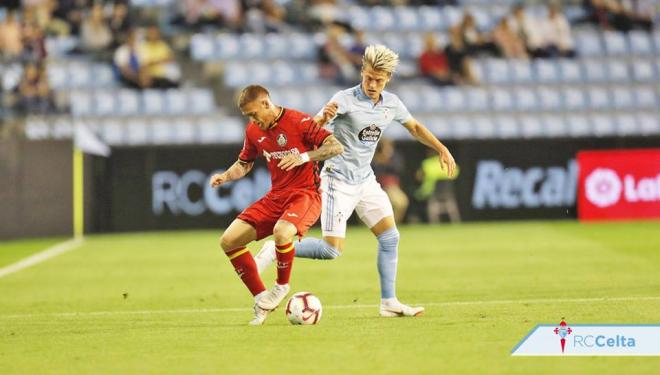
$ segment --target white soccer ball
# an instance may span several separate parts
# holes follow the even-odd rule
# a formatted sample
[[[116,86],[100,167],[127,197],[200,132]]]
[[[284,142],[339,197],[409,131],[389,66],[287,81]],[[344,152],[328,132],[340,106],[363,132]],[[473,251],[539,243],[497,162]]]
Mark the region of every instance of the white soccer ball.
[[[320,321],[322,314],[322,306],[320,300],[310,292],[299,292],[291,296],[287,303],[285,312],[287,317],[291,324],[300,325],[311,325],[316,324]]]

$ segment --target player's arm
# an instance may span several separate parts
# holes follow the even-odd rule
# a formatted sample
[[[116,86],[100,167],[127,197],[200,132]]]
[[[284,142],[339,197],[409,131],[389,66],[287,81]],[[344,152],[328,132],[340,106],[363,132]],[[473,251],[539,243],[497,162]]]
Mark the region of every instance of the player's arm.
[[[331,101],[325,105],[323,109],[318,115],[314,117],[314,121],[320,126],[323,127],[331,120],[336,116],[339,108],[339,103]]]
[[[278,167],[286,171],[288,171],[298,166],[310,161],[322,161],[333,157],[342,153],[344,149],[341,143],[331,134],[324,139],[322,143],[317,149],[308,151],[302,154],[291,154],[286,156],[278,163]]]
[[[403,125],[416,140],[425,145],[435,150],[439,154],[441,166],[444,169],[443,163],[447,168],[448,176],[452,177],[455,173],[456,163],[449,150],[423,125],[414,118],[411,118],[403,123]]]
[[[239,179],[243,177],[249,173],[253,169],[254,161],[249,162],[245,161],[239,159],[228,169],[224,172],[219,174],[214,174],[210,181],[211,187],[215,188],[216,187],[227,182]]]

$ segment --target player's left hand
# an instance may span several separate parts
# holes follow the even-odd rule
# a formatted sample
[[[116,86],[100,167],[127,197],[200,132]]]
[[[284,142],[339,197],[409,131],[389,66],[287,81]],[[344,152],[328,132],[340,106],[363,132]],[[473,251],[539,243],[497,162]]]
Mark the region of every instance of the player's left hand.
[[[443,148],[443,150],[439,153],[440,163],[443,170],[444,170],[446,165],[448,175],[449,177],[453,177],[455,172],[456,164],[456,163],[453,157],[447,148]]]
[[[289,171],[298,166],[304,164],[304,162],[299,154],[289,154],[282,158],[278,164],[278,167],[286,171]]]

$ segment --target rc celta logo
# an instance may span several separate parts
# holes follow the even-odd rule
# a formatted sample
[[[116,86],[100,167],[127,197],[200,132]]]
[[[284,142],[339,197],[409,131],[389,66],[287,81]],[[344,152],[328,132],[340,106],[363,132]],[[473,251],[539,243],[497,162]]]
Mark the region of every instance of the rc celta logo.
[[[572,333],[572,328],[568,327],[566,322],[562,319],[562,320],[559,324],[559,326],[554,329],[554,333],[560,337],[560,341],[562,353],[565,351],[566,337]]]
[[[512,350],[511,355],[516,356],[660,356],[660,324],[571,324],[570,328],[563,318],[559,324],[539,324]]]

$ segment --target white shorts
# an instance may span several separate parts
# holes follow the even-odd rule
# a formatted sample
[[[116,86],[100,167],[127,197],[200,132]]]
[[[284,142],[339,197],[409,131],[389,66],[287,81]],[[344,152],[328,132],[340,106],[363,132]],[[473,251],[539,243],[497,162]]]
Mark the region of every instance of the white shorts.
[[[347,222],[354,210],[360,218],[370,229],[385,217],[394,216],[391,203],[388,197],[374,177],[358,185],[353,185],[334,177],[324,174],[321,176],[322,206],[321,220],[323,236],[328,236],[345,238]]]

